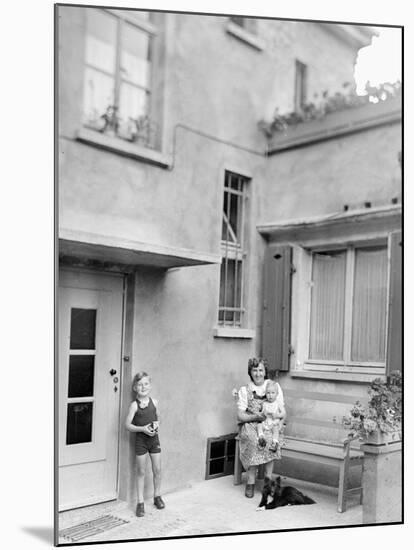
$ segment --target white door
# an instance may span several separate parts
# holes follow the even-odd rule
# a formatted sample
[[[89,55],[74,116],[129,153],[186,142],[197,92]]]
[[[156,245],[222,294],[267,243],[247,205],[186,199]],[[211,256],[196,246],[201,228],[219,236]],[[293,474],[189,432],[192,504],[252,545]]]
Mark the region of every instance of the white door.
[[[123,291],[123,280],[121,276],[62,270],[59,277],[58,320],[59,446],[59,511],[117,498],[117,479],[120,382]]]

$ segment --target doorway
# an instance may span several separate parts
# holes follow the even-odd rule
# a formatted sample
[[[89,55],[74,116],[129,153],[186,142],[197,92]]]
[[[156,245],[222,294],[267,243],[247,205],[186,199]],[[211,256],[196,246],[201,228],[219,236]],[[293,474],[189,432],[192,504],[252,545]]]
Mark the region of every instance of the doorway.
[[[116,274],[105,274],[66,269],[61,269],[59,279],[58,302],[58,374],[59,462],[58,477],[59,511],[80,507],[117,498],[119,420],[121,377],[121,353],[123,306],[123,276]]]

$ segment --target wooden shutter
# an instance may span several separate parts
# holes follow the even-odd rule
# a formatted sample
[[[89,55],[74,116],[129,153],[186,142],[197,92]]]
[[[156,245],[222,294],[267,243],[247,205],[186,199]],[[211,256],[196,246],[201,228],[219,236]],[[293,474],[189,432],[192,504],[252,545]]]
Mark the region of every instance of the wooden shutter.
[[[402,237],[401,232],[391,233],[390,242],[390,278],[389,299],[388,322],[387,347],[386,374],[389,375],[392,371],[397,370],[402,371],[402,317],[403,313],[402,306]]]
[[[263,333],[262,356],[268,360],[270,369],[285,371],[289,370],[290,342],[291,277],[292,263],[292,248],[288,246],[278,246],[270,244],[266,252],[264,282],[264,300]]]

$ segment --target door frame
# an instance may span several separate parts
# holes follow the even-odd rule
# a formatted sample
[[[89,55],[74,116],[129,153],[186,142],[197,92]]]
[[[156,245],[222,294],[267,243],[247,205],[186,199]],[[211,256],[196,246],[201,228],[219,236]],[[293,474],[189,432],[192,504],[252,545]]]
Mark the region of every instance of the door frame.
[[[59,303],[60,271],[75,273],[111,276],[122,279],[121,321],[120,340],[119,373],[119,396],[116,444],[117,445],[116,454],[116,498],[110,500],[115,500],[119,497],[121,472],[120,468],[121,456],[121,443],[122,413],[125,394],[124,359],[125,334],[126,332],[125,328],[127,304],[127,273],[119,271],[114,272],[88,268],[62,265],[58,265],[56,270],[55,279],[55,289],[54,328],[54,498],[55,524],[58,525],[59,509],[59,393],[60,376],[59,367]],[[79,508],[84,506],[96,504],[104,501],[98,501],[80,505]]]

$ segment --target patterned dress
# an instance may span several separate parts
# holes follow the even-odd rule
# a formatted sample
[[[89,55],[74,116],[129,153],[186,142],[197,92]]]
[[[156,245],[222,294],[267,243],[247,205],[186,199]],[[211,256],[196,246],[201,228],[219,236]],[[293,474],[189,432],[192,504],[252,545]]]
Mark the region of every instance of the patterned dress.
[[[272,442],[272,434],[265,435],[266,443],[266,447],[259,447],[258,440],[257,422],[246,422],[241,424],[239,435],[240,455],[240,459],[245,470],[251,466],[255,466],[267,463],[275,459],[281,459],[281,455],[280,448],[283,444],[283,434],[280,432],[279,441],[279,445],[277,451],[271,451],[269,448]],[[246,411],[255,414],[261,413],[265,395],[260,396],[249,384],[245,389],[247,393],[247,407]],[[280,399],[284,400],[280,389],[279,393]]]

